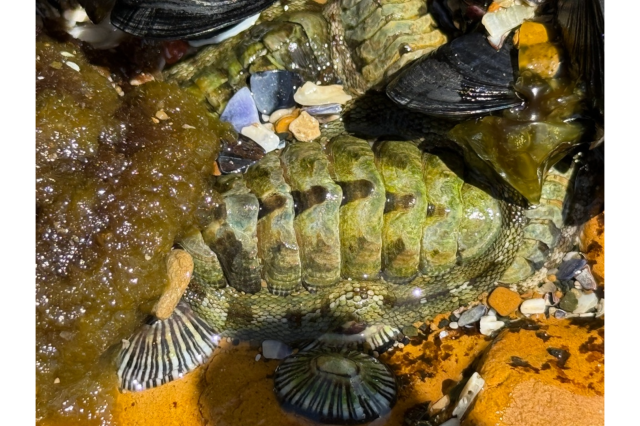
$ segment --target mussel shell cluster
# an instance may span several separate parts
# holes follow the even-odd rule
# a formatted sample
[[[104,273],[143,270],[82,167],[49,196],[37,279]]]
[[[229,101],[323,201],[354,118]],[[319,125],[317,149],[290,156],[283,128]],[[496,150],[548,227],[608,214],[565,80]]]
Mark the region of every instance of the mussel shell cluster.
[[[195,39],[208,37],[247,18],[260,12],[272,4],[275,0],[117,0],[111,14],[111,21],[114,26],[124,31],[137,36],[155,39]]]
[[[512,44],[510,40],[498,51],[491,47],[483,34],[476,32],[464,35],[441,47],[433,54],[422,58],[406,68],[388,85],[386,91],[388,96],[399,105],[433,116],[461,116],[483,114],[515,106],[522,103],[511,87],[515,80],[511,57]]]

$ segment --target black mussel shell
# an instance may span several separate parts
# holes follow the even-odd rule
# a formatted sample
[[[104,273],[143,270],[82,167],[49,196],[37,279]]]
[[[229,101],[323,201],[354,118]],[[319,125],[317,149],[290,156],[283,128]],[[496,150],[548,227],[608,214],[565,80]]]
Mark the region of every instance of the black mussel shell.
[[[588,93],[595,101],[595,107],[599,108],[600,113],[604,113],[604,0],[558,0],[557,9],[557,21],[560,26],[563,40],[572,62],[572,71],[587,84]]]
[[[522,103],[513,90],[512,85],[515,80],[515,75],[511,57],[512,43],[510,36],[498,52],[488,43],[485,36],[479,33],[468,33],[443,46],[432,54],[421,59],[406,68],[387,86],[386,93],[397,104],[426,114],[442,117],[459,117],[482,114],[515,106]]]
[[[265,9],[272,4],[275,0],[117,0],[111,15],[111,21],[113,25],[123,31],[137,36],[155,39],[194,39],[212,36],[221,29],[231,26]]]

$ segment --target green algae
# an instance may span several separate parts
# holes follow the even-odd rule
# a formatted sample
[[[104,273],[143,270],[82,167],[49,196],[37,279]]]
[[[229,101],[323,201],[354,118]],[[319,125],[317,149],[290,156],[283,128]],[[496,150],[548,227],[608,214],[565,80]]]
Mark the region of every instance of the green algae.
[[[119,97],[105,71],[89,64],[75,45],[38,37],[36,50],[36,416],[46,424],[106,424],[114,422],[111,408],[117,391],[117,381],[113,360],[118,344],[137,328],[166,283],[165,256],[180,235],[211,221],[211,213],[219,198],[207,188],[206,181],[219,150],[219,137],[229,129],[210,116],[198,100],[171,83],[151,82]]]

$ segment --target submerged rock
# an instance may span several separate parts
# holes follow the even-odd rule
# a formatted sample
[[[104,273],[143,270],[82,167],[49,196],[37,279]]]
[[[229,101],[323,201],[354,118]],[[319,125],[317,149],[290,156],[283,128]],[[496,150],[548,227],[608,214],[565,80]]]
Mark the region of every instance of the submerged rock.
[[[497,287],[490,295],[488,299],[489,304],[500,316],[508,316],[517,310],[522,301],[519,294],[504,287]]]
[[[301,76],[295,73],[285,70],[275,70],[256,73],[253,73],[250,78],[250,84],[257,108],[263,114],[270,114],[278,109],[289,108],[295,106],[294,95],[295,91],[302,85],[303,81]]]
[[[544,425],[565,426],[604,425],[604,324],[598,320],[591,320],[589,327],[575,325],[568,322],[551,319],[537,325],[536,330],[503,331],[483,357],[478,371],[485,381],[485,387],[478,397],[473,408],[462,422],[463,426],[539,426]],[[551,405],[542,401],[552,401]]]
[[[243,128],[260,122],[255,102],[251,92],[246,86],[234,94],[226,106],[220,117],[221,120],[232,124],[233,127],[239,134]]]

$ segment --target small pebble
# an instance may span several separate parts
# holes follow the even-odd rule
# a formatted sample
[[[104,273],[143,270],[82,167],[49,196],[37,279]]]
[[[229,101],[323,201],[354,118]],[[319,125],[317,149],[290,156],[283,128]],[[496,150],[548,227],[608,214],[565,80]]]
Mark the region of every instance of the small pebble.
[[[300,115],[300,109],[294,109],[291,114],[287,115],[283,117],[278,120],[275,126],[275,133],[284,133],[289,131],[289,127],[292,122]]]
[[[315,116],[332,115],[339,114],[343,111],[341,105],[337,103],[332,103],[334,104],[329,104],[303,107],[303,111],[305,111],[311,115]]]
[[[604,299],[605,298],[599,300],[596,313],[596,318],[598,318],[604,315]]]
[[[181,249],[175,249],[170,252],[166,259],[166,267],[168,279],[168,284],[160,298],[153,309],[153,313],[157,318],[162,320],[170,317],[185,291],[192,277],[194,265],[191,255],[187,252]]]
[[[378,358],[379,357],[379,353],[377,351],[373,351],[372,354],[372,355],[374,358]]]
[[[545,312],[546,308],[545,299],[529,299],[521,303],[520,310],[524,315],[536,314],[540,314]]]
[[[598,303],[598,299],[595,293],[591,293],[587,294],[582,293],[582,294],[578,299],[578,303],[576,307],[572,312],[575,314],[584,314],[596,308]]]
[[[242,129],[255,123],[259,123],[258,111],[255,104],[251,91],[246,87],[244,87],[232,96],[220,117],[220,120],[231,123],[235,130],[240,133]]]
[[[289,130],[298,141],[311,141],[317,138],[321,135],[318,121],[314,117],[303,111],[298,118],[292,121],[289,126]]]
[[[263,356],[267,359],[283,359],[290,355],[291,355],[292,351],[290,347],[283,343],[279,341],[273,340],[266,340],[262,342],[262,352]]]
[[[170,118],[166,113],[164,110],[160,110],[156,112],[155,117],[160,120],[167,120]]]
[[[280,139],[274,132],[269,130],[263,124],[257,123],[252,125],[242,128],[240,133],[254,141],[264,149],[265,153],[267,153],[277,149],[280,143]]]
[[[65,64],[70,68],[78,72],[80,71],[80,70],[79,66],[75,63],[74,62],[66,61]]]
[[[582,258],[580,253],[576,251],[571,251],[573,252],[568,252],[563,258],[563,262],[565,262],[574,259],[582,259]]]
[[[459,326],[458,322],[450,322],[449,325],[450,328],[455,330],[459,328]]]
[[[320,124],[323,124],[331,122],[340,119],[341,116],[339,114],[336,114],[332,115],[326,115],[316,116],[316,118]]]
[[[491,336],[494,332],[504,327],[505,323],[502,321],[497,321],[497,318],[494,316],[483,316],[480,320],[480,333],[487,336]]]
[[[275,70],[253,73],[250,78],[250,85],[255,101],[256,106],[261,113],[266,114],[270,114],[278,109],[289,108],[295,106],[294,95],[294,91],[302,85],[303,80],[299,74],[285,70]]]
[[[260,360],[261,358],[261,354],[257,354],[255,358],[255,360],[256,362]]]
[[[578,300],[582,294],[579,290],[574,288],[567,292],[561,300],[559,306],[562,309],[568,312],[573,312],[578,306]]]
[[[554,317],[557,319],[562,319],[568,317],[567,312],[561,309],[556,309],[554,313]]]
[[[479,321],[482,316],[486,313],[486,307],[483,305],[478,305],[462,313],[458,321],[458,325],[462,327]]]
[[[557,291],[557,286],[552,282],[546,282],[538,288],[537,291],[540,294],[544,294]]]
[[[445,395],[432,405],[429,409],[429,413],[432,415],[437,413],[445,409],[449,406],[450,402],[450,398],[448,394],[446,395]]]
[[[522,300],[521,299],[518,293],[504,287],[498,287],[493,290],[487,301],[490,306],[499,314],[502,316],[508,316],[517,310]]]
[[[54,384],[58,384],[60,383],[60,379],[59,378],[55,378],[54,380]]]
[[[298,104],[306,106],[311,106],[329,104],[333,103],[344,104],[351,100],[351,96],[345,93],[341,85],[335,85],[319,86],[311,82],[307,82],[295,92],[294,99]]]
[[[275,124],[279,119],[283,117],[291,114],[296,108],[288,108],[286,109],[280,109],[276,111],[273,112],[269,117],[269,122]]]
[[[419,332],[418,328],[417,328],[412,325],[411,326],[407,326],[403,328],[402,327],[402,332],[405,336],[410,337],[414,337],[418,336]]]

